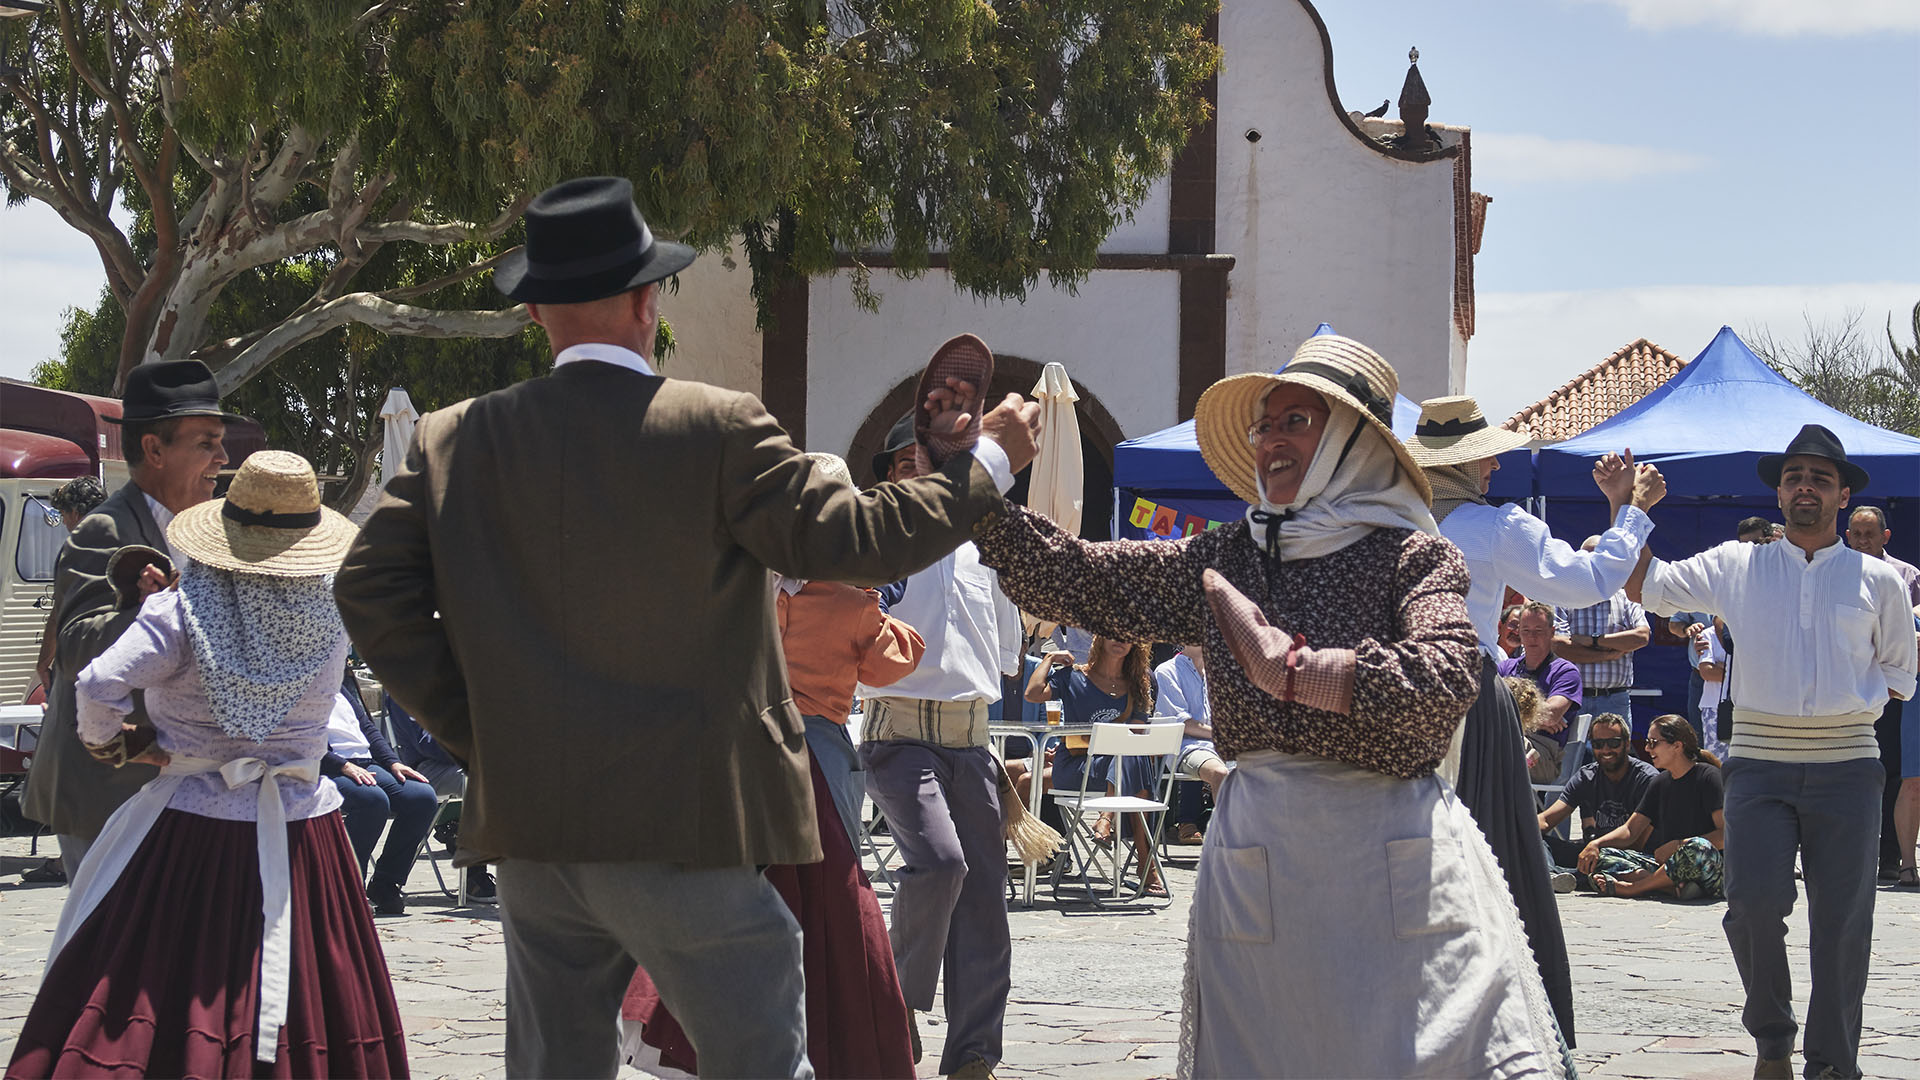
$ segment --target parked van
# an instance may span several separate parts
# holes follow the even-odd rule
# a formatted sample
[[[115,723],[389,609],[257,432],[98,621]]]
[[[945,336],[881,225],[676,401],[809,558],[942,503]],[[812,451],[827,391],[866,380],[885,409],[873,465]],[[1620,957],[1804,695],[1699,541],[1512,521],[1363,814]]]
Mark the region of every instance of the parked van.
[[[50,500],[53,491],[71,479],[90,474],[100,479],[110,495],[126,483],[129,473],[121,449],[119,425],[104,420],[121,416],[119,400],[53,390],[10,379],[0,379],[0,705],[26,702],[37,686],[34,670],[52,601],[54,562],[69,533]],[[228,423],[225,441],[231,471],[249,454],[266,446],[265,433],[256,422]]]

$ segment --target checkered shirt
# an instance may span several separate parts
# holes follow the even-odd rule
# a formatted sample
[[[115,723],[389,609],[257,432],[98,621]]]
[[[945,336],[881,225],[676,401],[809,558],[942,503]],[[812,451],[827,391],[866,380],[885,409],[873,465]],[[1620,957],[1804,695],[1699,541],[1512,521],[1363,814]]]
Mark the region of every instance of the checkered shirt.
[[[1646,626],[1646,617],[1642,606],[1627,599],[1622,590],[1603,602],[1582,608],[1556,608],[1555,632],[1579,638],[1588,635],[1604,636],[1611,633]],[[1594,693],[1601,689],[1634,686],[1633,659],[1630,653],[1616,660],[1593,663],[1577,663],[1586,692]]]

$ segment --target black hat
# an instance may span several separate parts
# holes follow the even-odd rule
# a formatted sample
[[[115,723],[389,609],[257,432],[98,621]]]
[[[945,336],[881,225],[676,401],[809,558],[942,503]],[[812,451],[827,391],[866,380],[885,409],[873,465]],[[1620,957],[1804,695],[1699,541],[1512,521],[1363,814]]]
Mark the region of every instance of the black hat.
[[[871,459],[872,472],[877,482],[888,480],[894,454],[903,449],[915,445],[916,439],[914,424],[914,415],[911,411],[892,426],[882,447]]]
[[[128,376],[122,398],[122,417],[105,417],[110,422],[123,424],[148,422],[178,417],[207,416],[229,421],[241,421],[246,418],[221,410],[218,399],[218,388],[210,369],[201,361],[189,359],[141,364],[132,369]]]
[[[555,304],[582,303],[620,294],[669,276],[688,266],[696,258],[692,247],[655,239],[634,202],[632,182],[620,177],[586,177],[566,181],[544,191],[530,203],[525,213],[526,241],[524,248],[507,256],[494,271],[494,287],[515,301]]]
[[[1809,423],[1803,427],[1781,454],[1765,455],[1758,459],[1758,475],[1769,488],[1777,489],[1780,485],[1783,465],[1786,459],[1795,456],[1815,456],[1830,460],[1839,468],[1843,484],[1856,494],[1866,487],[1869,481],[1869,475],[1866,470],[1848,460],[1844,448],[1836,435],[1824,426]]]

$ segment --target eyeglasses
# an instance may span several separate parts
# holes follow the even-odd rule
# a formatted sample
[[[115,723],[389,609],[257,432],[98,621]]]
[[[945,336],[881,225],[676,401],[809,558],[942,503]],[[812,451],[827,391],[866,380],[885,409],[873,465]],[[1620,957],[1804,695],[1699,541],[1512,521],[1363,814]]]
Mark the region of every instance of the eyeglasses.
[[[1285,436],[1298,436],[1307,434],[1324,421],[1317,413],[1301,410],[1290,410],[1280,417],[1264,417],[1248,428],[1247,437],[1250,445],[1257,446],[1277,429]]]
[[[1593,737],[1589,739],[1590,745],[1596,749],[1613,748],[1619,748],[1625,746],[1626,740],[1625,736],[1607,738]]]
[[[1650,737],[1644,741],[1644,746],[1649,750],[1660,745],[1675,745],[1671,740],[1662,740]]]

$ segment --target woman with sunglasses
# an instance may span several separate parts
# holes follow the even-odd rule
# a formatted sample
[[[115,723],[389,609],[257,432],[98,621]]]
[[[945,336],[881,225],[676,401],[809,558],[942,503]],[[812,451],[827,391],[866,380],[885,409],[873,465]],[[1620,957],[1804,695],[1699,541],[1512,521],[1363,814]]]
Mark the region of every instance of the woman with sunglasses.
[[[1662,771],[1627,822],[1587,845],[1579,859],[1580,869],[1591,877],[1596,891],[1603,895],[1629,897],[1658,892],[1671,893],[1682,899],[1719,898],[1722,894],[1722,872],[1724,860],[1724,788],[1717,756],[1700,748],[1693,726],[1683,716],[1668,713],[1653,720],[1644,745],[1650,758]]]

